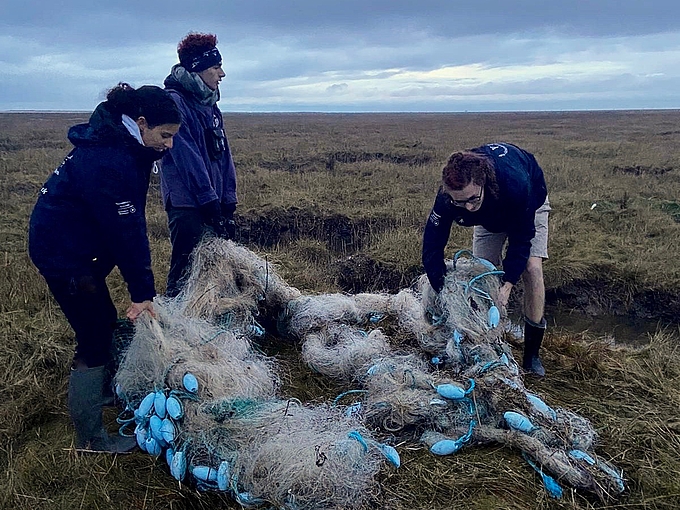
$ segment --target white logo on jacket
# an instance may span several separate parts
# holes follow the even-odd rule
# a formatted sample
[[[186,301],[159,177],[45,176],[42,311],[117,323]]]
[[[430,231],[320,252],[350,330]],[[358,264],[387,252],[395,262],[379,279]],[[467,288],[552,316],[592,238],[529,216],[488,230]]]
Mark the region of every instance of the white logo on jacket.
[[[504,157],[509,151],[509,150],[505,145],[499,144],[488,144],[488,146],[491,150],[495,152],[500,150],[502,153],[496,155],[499,157]]]
[[[439,226],[441,215],[438,214],[433,210],[430,215],[429,219],[431,223],[435,226]]]
[[[56,175],[60,175],[60,170],[69,160],[73,158],[73,155],[67,155],[69,156],[65,157],[61,164],[54,170],[54,172]]]
[[[115,203],[118,208],[118,215],[122,216],[130,214],[134,214],[136,212],[136,208],[132,203],[131,201],[126,201],[122,202]]]

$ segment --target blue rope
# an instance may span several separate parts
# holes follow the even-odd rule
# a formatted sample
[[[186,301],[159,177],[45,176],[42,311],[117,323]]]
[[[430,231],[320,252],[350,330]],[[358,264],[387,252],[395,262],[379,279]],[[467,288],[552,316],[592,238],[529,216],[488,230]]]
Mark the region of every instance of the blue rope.
[[[363,394],[368,393],[368,390],[349,390],[340,394],[335,398],[333,402],[333,406],[336,406],[341,399],[348,395],[353,394],[359,394],[359,393]]]
[[[465,286],[466,294],[469,294],[469,289],[473,290],[479,294],[483,297],[489,300],[493,305],[493,300],[489,294],[485,291],[475,286],[475,283],[482,278],[492,275],[503,275],[504,271],[497,270],[495,271],[488,271],[480,274],[472,278]]]
[[[561,487],[556,480],[547,474],[543,472],[542,468],[540,468],[523,452],[522,454],[524,458],[528,463],[541,477],[544,485],[551,497],[558,499],[562,497],[563,491]]]
[[[348,437],[357,440],[363,447],[365,452],[369,451],[368,450],[368,444],[358,431],[354,430],[348,433]]]

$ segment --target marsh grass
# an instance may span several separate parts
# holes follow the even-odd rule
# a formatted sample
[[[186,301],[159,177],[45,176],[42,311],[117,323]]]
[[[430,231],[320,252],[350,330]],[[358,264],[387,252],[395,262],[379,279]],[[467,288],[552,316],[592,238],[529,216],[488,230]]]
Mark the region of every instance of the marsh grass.
[[[419,444],[401,443],[402,468],[382,470],[381,492],[371,504],[380,509],[529,509],[680,508],[680,417],[680,369],[677,318],[680,313],[680,222],[680,150],[678,146],[680,111],[644,112],[324,115],[318,114],[226,115],[225,122],[238,170],[239,184],[238,235],[243,243],[277,265],[283,278],[306,293],[395,290],[408,286],[421,271],[419,238],[437,188],[442,163],[451,151],[493,141],[512,141],[533,152],[546,172],[552,205],[549,260],[544,267],[550,298],[594,315],[613,312],[658,318],[670,324],[653,334],[642,348],[625,347],[594,335],[554,328],[547,333],[544,361],[550,377],[526,383],[554,406],[562,406],[591,419],[600,436],[598,451],[624,470],[629,489],[620,499],[602,502],[567,488],[561,501],[550,500],[536,475],[517,452],[500,445],[467,447],[452,457],[435,457]],[[68,126],[87,118],[80,114],[1,114],[0,119],[0,198],[4,205],[0,220],[0,446],[0,508],[45,508],[178,509],[239,508],[228,498],[175,483],[161,460],[139,453],[120,457],[76,455],[65,405],[68,368],[73,346],[72,333],[26,254],[26,223],[40,186],[70,148],[65,136]],[[344,390],[304,367],[297,347],[268,334],[260,347],[281,362],[286,394],[309,402],[326,400]],[[147,213],[158,292],[163,292],[170,251],[166,219],[160,202],[158,176],[153,177]],[[121,312],[128,301],[125,285],[116,272],[108,279]],[[448,254],[470,246],[470,231],[453,229]],[[116,415],[107,412],[106,418],[112,426]]]

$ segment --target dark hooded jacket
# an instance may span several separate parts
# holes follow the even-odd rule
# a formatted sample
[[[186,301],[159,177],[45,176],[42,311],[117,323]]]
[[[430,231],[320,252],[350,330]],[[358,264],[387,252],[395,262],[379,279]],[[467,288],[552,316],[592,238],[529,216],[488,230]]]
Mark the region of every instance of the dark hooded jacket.
[[[471,212],[464,208],[454,206],[450,196],[440,189],[429,217],[424,231],[422,261],[429,280],[435,290],[440,291],[443,286],[445,273],[444,252],[453,222],[463,226],[481,225],[487,230],[494,233],[506,232],[508,236],[508,247],[503,261],[504,281],[516,284],[525,269],[530,254],[531,242],[535,235],[534,217],[536,212],[546,200],[547,190],[543,172],[532,154],[508,143],[493,143],[470,150],[487,156],[493,161],[499,196],[495,197],[486,188],[482,205],[478,211]]]
[[[110,270],[117,265],[127,285],[132,301],[137,302],[153,299],[155,292],[145,215],[146,198],[153,162],[161,157],[163,153],[142,145],[123,126],[120,114],[113,114],[105,101],[97,107],[87,124],[74,125],[69,131],[68,137],[75,147],[68,155],[43,186],[31,216],[29,228],[29,253],[36,266],[45,277],[76,278],[93,274],[93,261]]]
[[[162,162],[161,185],[166,210],[169,205],[180,208],[198,208],[216,200],[223,204],[236,204],[236,172],[230,148],[224,131],[222,115],[217,105],[209,105],[203,104],[175,78],[171,74],[164,82],[165,88],[174,100],[181,114],[182,121],[179,132],[173,138],[173,146],[165,155]],[[216,132],[220,134],[224,147],[217,153],[211,151],[212,137]]]

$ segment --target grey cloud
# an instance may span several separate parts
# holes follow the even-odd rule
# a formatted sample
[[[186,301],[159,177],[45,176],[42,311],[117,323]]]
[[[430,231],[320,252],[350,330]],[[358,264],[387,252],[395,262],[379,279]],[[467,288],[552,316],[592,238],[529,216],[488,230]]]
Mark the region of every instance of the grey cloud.
[[[327,91],[331,93],[338,93],[343,92],[349,89],[349,85],[346,83],[342,83],[338,84],[334,84],[326,88]]]
[[[41,1],[8,0],[0,10],[0,25],[47,30],[53,40],[71,39],[74,30],[95,40],[115,42],[116,39],[134,37],[142,41],[158,40],[185,30],[217,30],[221,37],[231,39],[254,35],[269,38],[297,32],[297,36],[314,40],[335,39],[360,34],[362,39],[371,40],[374,33],[383,38],[387,33],[397,39],[408,39],[416,33],[451,38],[469,35],[527,32],[549,27],[558,32],[595,36],[607,36],[641,34],[677,29],[680,25],[680,13],[672,0],[624,0],[570,1],[520,0],[510,3],[504,0],[488,0],[482,3],[450,0],[348,0],[332,2],[321,2],[317,0],[252,0],[247,2],[215,0],[205,0],[194,9],[184,0],[175,0],[140,2],[131,0],[103,3],[67,0],[51,4]]]
[[[400,93],[380,89],[397,71],[428,71],[450,66],[476,65],[489,68],[585,61],[592,65],[608,60],[620,63],[621,73],[629,72],[636,58],[648,74],[658,74],[659,61],[668,62],[669,73],[680,49],[680,11],[675,2],[627,0],[559,1],[532,0],[471,2],[448,0],[346,0],[340,3],[315,0],[205,0],[192,9],[184,0],[99,2],[68,0],[57,2],[8,0],[0,4],[0,63],[5,70],[0,75],[0,109],[23,107],[27,104],[90,108],[102,91],[123,79],[137,85],[145,83],[160,84],[176,60],[176,43],[190,30],[217,33],[227,76],[222,86],[224,107],[246,109],[260,100],[263,108],[296,109],[396,109],[443,108],[442,104],[432,100],[450,89],[459,97],[467,97],[468,109],[492,103],[478,99],[481,94],[532,95],[533,104],[545,105],[551,93],[583,94],[606,87],[620,91],[622,106],[636,99],[642,107],[658,98],[659,104],[680,106],[680,89],[674,77],[618,77],[576,80],[571,77],[538,77],[534,80],[478,83],[460,82],[453,88],[446,79],[436,86],[416,82],[402,86]],[[334,102],[347,97],[347,104],[324,104],[320,98],[296,97],[295,84],[316,83]],[[382,101],[372,100],[364,86],[365,97],[350,98],[359,88],[353,80],[367,81],[369,74]],[[520,99],[498,101],[499,109],[508,104],[528,105]]]

